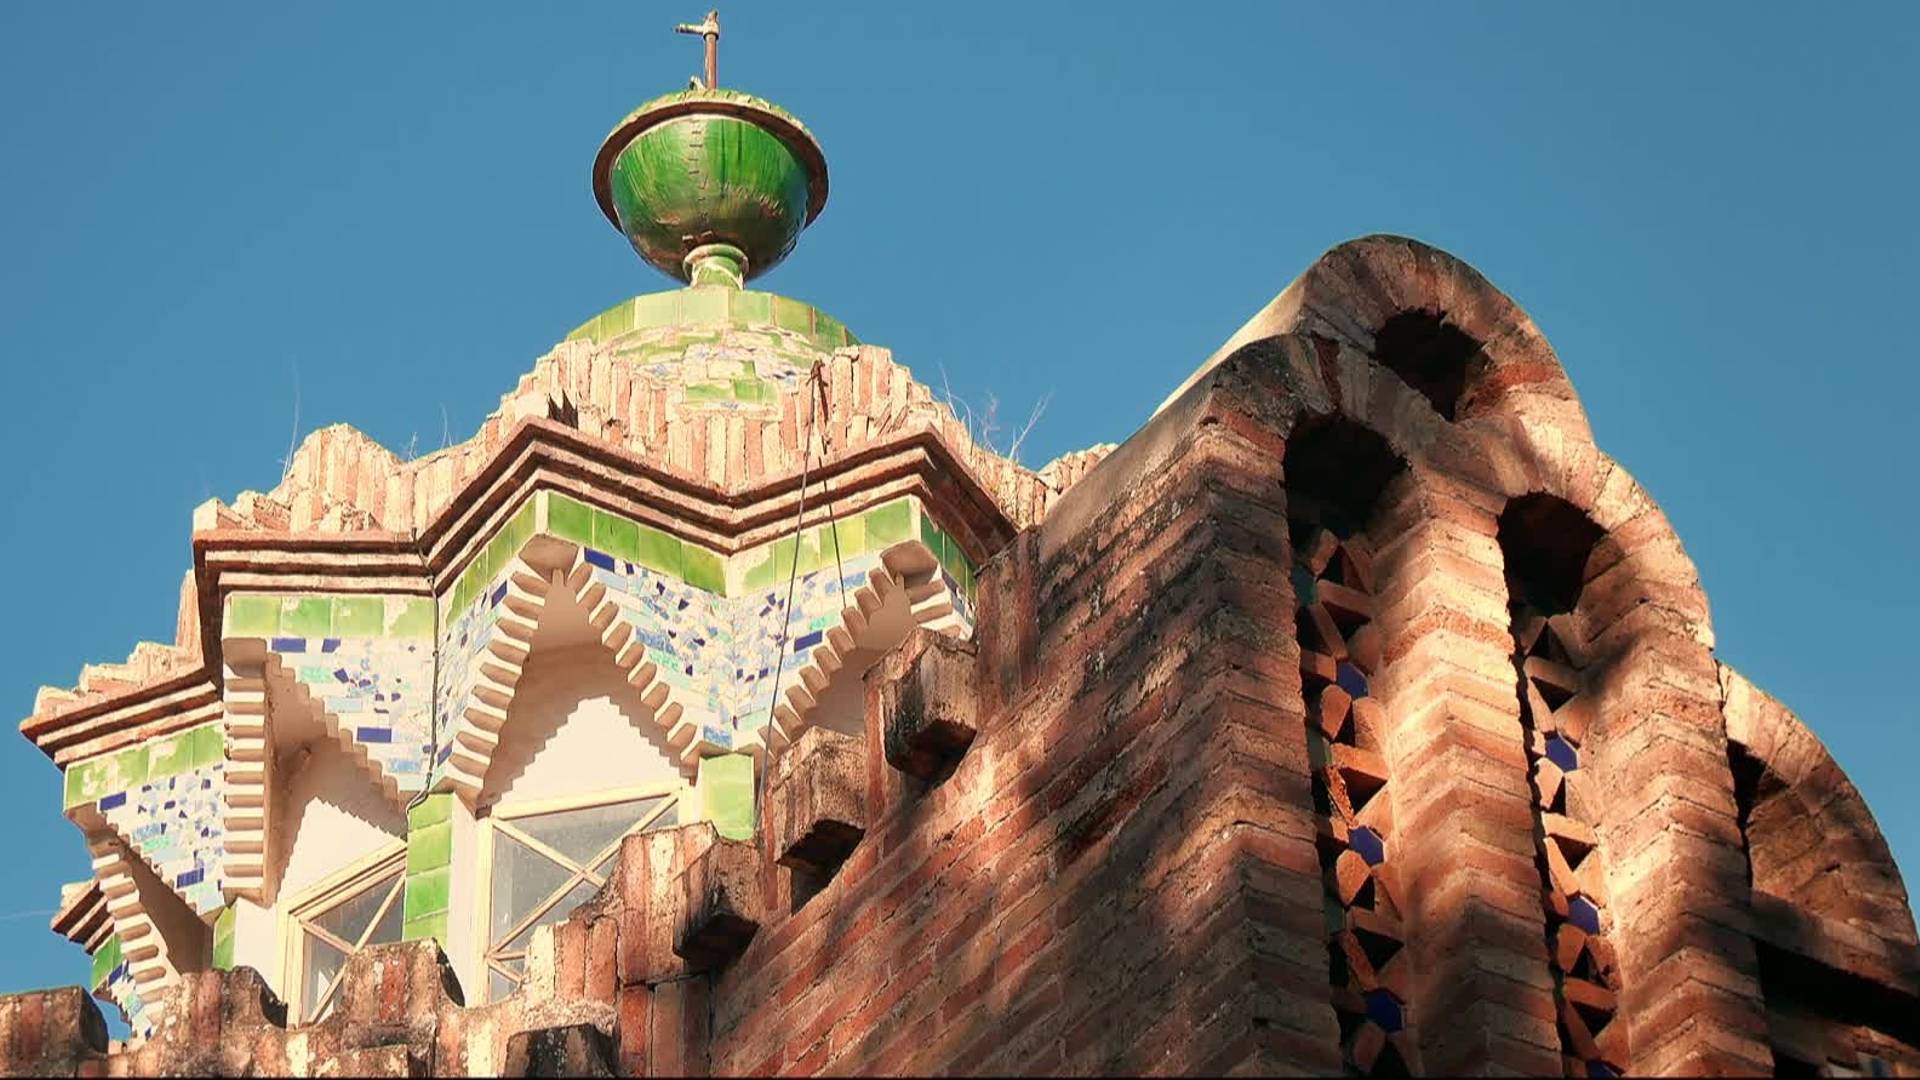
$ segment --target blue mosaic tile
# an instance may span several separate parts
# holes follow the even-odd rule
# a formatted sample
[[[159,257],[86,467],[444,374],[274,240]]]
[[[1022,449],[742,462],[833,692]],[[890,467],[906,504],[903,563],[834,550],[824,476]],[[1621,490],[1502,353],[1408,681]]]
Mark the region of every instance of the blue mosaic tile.
[[[163,880],[173,882],[177,893],[198,913],[204,915],[224,906],[219,887],[224,847],[224,759],[172,776],[156,779],[100,801],[100,809],[109,824]]]
[[[1391,992],[1383,989],[1376,989],[1365,992],[1364,996],[1367,1017],[1389,1034],[1400,1031],[1404,1026],[1404,1013],[1400,1002]]]
[[[1573,772],[1579,768],[1578,751],[1573,745],[1557,734],[1547,737],[1544,755],[1564,772]]]
[[[1371,827],[1359,826],[1349,830],[1348,846],[1365,860],[1369,866],[1379,866],[1385,859],[1385,842]]]
[[[340,730],[366,750],[370,761],[398,782],[402,791],[419,791],[425,764],[431,754],[432,722],[430,683],[433,667],[432,643],[412,637],[327,638],[324,664],[296,663],[289,658],[289,665],[317,703],[340,724]],[[277,654],[284,639],[273,639],[270,645]]]

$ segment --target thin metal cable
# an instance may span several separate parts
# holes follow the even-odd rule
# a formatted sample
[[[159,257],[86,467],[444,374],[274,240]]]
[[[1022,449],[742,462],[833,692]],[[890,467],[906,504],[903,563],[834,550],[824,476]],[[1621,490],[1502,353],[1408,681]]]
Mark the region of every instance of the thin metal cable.
[[[807,487],[811,464],[814,425],[818,410],[813,395],[809,394],[808,420],[803,441],[803,461],[795,526],[792,533],[794,543],[782,628],[774,662],[774,680],[769,702],[767,747],[769,759],[772,752],[772,738],[783,664],[790,630],[791,610],[797,574],[800,529],[804,524]],[[762,770],[756,770],[756,804],[763,804],[767,786]],[[809,373],[809,381],[818,379],[821,363],[816,361]]]
[[[843,610],[845,606],[845,576],[840,547],[838,540],[836,512],[828,481],[823,475],[822,484],[822,494],[827,512],[827,522],[834,549],[836,569],[836,590],[842,601]],[[825,380],[821,379],[817,384],[819,395],[819,408],[827,405],[827,389]],[[823,457],[830,456],[832,448],[828,445],[830,429],[822,429]]]

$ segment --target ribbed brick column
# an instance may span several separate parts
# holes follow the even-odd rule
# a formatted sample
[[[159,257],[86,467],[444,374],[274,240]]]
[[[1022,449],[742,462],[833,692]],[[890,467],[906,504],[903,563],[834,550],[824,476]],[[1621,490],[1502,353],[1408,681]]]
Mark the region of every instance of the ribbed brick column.
[[[1386,750],[1392,775],[1401,887],[1405,900],[1424,1068],[1435,1075],[1505,1073],[1556,1075],[1561,1071],[1534,840],[1534,815],[1512,666],[1507,597],[1497,539],[1498,500],[1426,472],[1403,477],[1372,531],[1384,541],[1375,559],[1380,588],[1377,620],[1384,634],[1386,667],[1380,683],[1389,714]]]
[[[1598,830],[1606,857],[1625,1014],[1632,1018],[1632,1072],[1648,1074],[1756,1074],[1772,1072],[1756,955],[1751,941],[1746,858],[1739,828],[1715,663],[1695,620],[1669,600],[1658,580],[1660,548],[1619,554],[1639,530],[1629,527],[1601,544],[1579,605],[1595,660],[1587,675],[1600,719],[1593,758],[1604,792]]]

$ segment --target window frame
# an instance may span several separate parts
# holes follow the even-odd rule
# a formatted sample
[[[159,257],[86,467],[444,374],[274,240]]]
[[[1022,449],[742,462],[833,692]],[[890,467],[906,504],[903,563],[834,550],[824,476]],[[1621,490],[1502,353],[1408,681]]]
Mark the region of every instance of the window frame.
[[[404,905],[406,878],[406,840],[396,838],[308,887],[282,907],[280,919],[280,981],[290,1020],[305,1024],[315,1008],[330,1004],[338,993],[345,971],[345,963],[321,994],[320,1006],[310,1006],[305,999],[305,947],[308,934],[338,950],[345,940],[313,924],[313,920],[376,888],[382,879],[394,874],[394,882],[367,925],[360,942],[343,950],[349,959],[368,944],[367,940],[394,905]]]
[[[476,1004],[493,1001],[492,976],[497,972],[523,986],[527,973],[511,971],[501,960],[504,945],[496,946],[491,928],[495,854],[503,836],[570,872],[568,880],[500,936],[502,942],[511,942],[559,904],[584,879],[603,887],[611,877],[611,868],[604,875],[591,869],[610,849],[605,848],[581,865],[513,824],[516,820],[654,798],[662,799],[661,803],[618,835],[609,847],[615,852],[627,837],[642,832],[671,810],[679,812],[682,825],[690,819],[685,816],[693,786],[682,778],[576,794],[519,801],[497,800],[475,816],[477,825],[471,950],[477,986]],[[527,949],[515,950],[523,961]]]

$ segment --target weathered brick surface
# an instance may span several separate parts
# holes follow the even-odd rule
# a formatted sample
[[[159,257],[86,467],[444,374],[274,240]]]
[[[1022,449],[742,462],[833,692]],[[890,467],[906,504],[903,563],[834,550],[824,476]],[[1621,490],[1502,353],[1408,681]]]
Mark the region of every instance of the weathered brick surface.
[[[1377,641],[1378,763],[1391,816],[1392,883],[1407,950],[1392,983],[1412,1016],[1419,1068],[1430,1073],[1558,1073],[1570,1059],[1542,894],[1543,818],[1520,703],[1503,513],[1524,495],[1560,499],[1599,531],[1563,629],[1590,705],[1577,826],[1589,835],[1618,1014],[1609,1052],[1634,1073],[1755,1073],[1793,1062],[1920,1070],[1920,960],[1904,888],[1864,803],[1803,725],[1715,662],[1705,595],[1669,523],[1627,473],[1597,449],[1557,360],[1523,312],[1457,260],[1408,241],[1378,236],[1338,248],[1257,317],[1135,436],[1103,459],[980,570],[976,632],[968,643],[915,632],[867,673],[863,736],[813,729],[769,764],[755,841],[725,842],[704,824],[628,838],[604,890],[533,945],[527,989],[508,1002],[464,1010],[431,944],[376,948],[354,959],[335,1015],[290,1033],[252,973],[185,973],[156,1039],[130,1053],[106,1054],[91,1005],[71,990],[0,999],[0,1072],[184,1071],[689,1074],[1338,1073],[1346,1035],[1337,1012],[1296,606],[1285,452],[1303,423],[1333,416],[1376,432],[1403,464],[1364,530]],[[1382,326],[1411,312],[1459,330],[1476,344],[1451,421],[1377,356]],[[816,894],[797,896],[792,874],[837,865]]]
[[[868,824],[865,738],[818,727],[809,728],[776,762],[766,803],[766,823],[772,851],[781,865],[821,875],[837,867],[864,835]]]

